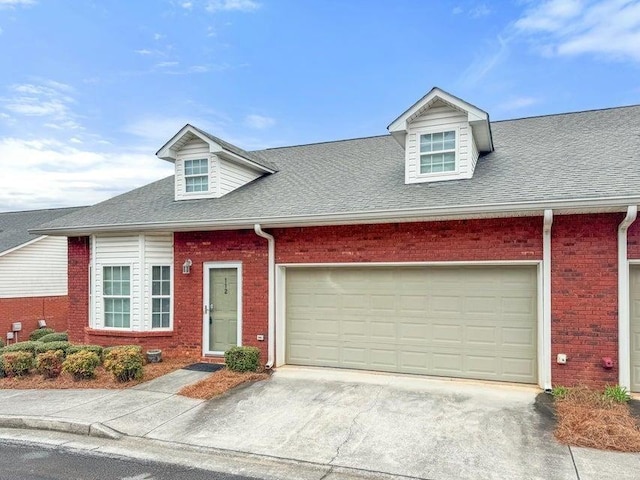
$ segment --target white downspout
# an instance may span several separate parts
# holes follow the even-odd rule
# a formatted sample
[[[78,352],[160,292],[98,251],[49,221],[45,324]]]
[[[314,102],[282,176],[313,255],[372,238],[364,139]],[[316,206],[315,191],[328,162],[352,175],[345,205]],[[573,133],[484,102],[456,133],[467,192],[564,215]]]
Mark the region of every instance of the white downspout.
[[[543,230],[543,303],[542,348],[542,384],[544,391],[550,391],[552,388],[551,373],[551,273],[551,231],[553,220],[553,212],[550,208],[544,211]]]
[[[257,235],[268,240],[268,359],[265,368],[268,369],[272,368],[274,364],[275,340],[275,240],[273,236],[263,231],[260,224],[254,224],[254,230]]]
[[[636,204],[628,207],[626,216],[620,224],[618,230],[618,352],[619,384],[629,390],[631,381],[630,366],[630,329],[629,266],[627,256],[627,233],[630,226],[637,218],[638,209]]]

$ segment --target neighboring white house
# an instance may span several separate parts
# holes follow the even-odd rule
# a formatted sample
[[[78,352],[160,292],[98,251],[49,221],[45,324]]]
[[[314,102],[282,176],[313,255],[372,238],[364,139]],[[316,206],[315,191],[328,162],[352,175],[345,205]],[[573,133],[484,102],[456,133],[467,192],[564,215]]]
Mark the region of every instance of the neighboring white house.
[[[18,335],[21,339],[36,327],[38,319],[45,319],[49,325],[59,329],[66,329],[66,318],[68,305],[67,294],[68,290],[67,271],[67,237],[55,237],[29,234],[29,230],[47,222],[77,211],[82,207],[39,210],[0,213],[0,338],[5,339],[6,333],[12,330],[12,322],[23,322],[23,332]]]

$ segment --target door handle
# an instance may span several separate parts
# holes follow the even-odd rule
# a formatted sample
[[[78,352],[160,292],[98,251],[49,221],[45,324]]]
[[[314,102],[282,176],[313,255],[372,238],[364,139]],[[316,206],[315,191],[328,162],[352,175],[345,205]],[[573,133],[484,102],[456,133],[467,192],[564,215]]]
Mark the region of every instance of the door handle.
[[[208,305],[204,305],[204,314],[212,312],[214,309],[214,305],[212,304]]]

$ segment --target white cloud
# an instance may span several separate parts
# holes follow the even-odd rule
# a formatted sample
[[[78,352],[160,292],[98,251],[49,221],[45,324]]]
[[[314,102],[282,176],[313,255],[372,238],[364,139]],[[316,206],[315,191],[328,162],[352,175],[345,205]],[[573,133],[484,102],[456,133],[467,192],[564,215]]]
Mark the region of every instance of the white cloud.
[[[527,96],[518,97],[512,98],[499,105],[498,104],[498,109],[504,111],[511,111],[521,109],[535,104],[539,102],[539,99],[533,97]]]
[[[14,8],[18,6],[30,6],[36,3],[34,0],[0,0],[0,8]]]
[[[160,62],[155,65],[158,68],[163,68],[174,67],[179,65],[179,62],[175,61],[166,61],[164,62]]]
[[[463,8],[461,6],[457,6],[453,8],[452,13],[454,15],[458,15],[464,12]]]
[[[594,54],[615,60],[628,60],[640,62],[640,1],[622,0],[606,0],[589,2],[577,0],[551,0],[538,5],[527,11],[514,25],[517,32],[526,36],[536,45],[540,52],[551,55],[567,55]]]
[[[13,84],[8,89],[9,95],[0,99],[0,105],[7,111],[15,115],[26,117],[38,117],[49,118],[56,121],[49,123],[59,128],[81,128],[76,122],[70,108],[74,101],[70,94],[74,89],[68,85],[48,80],[44,80],[37,83]]]
[[[499,35],[494,43],[482,48],[482,53],[476,57],[470,65],[462,74],[458,81],[459,84],[466,86],[473,86],[479,82],[495,68],[505,60],[509,54],[509,40],[500,36]]]
[[[491,12],[490,8],[485,4],[483,3],[477,5],[473,7],[469,10],[469,16],[473,18],[478,18],[486,16],[490,14]]]
[[[193,3],[190,1],[185,1],[180,4],[180,6],[183,8],[187,10],[191,10],[193,6]]]
[[[134,52],[140,55],[151,55],[153,52],[151,50],[145,49],[137,49],[139,50],[134,50]]]
[[[17,138],[5,138],[0,140],[0,158],[12,159],[4,163],[0,178],[0,211],[93,204],[171,174],[172,170],[171,165],[156,158],[151,154],[138,154],[127,150],[103,152],[82,149],[78,146],[50,139],[28,140]]]
[[[205,8],[208,12],[225,11],[234,11],[253,12],[260,8],[260,3],[254,0],[209,0]]]
[[[165,36],[165,35],[159,33],[155,33],[153,36],[153,39],[156,41],[158,41],[166,37]]]
[[[272,127],[277,122],[273,118],[265,116],[254,114],[250,114],[245,117],[244,123],[251,128],[258,129],[266,129]]]

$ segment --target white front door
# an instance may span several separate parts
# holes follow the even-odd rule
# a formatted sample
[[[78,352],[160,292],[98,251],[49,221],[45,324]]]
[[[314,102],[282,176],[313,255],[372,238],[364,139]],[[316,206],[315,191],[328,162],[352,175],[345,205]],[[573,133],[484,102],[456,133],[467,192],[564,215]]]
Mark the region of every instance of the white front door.
[[[241,265],[237,263],[204,263],[204,289],[203,296],[204,300],[203,333],[203,354],[222,354],[228,349],[233,346],[241,345],[242,307],[242,284]]]

